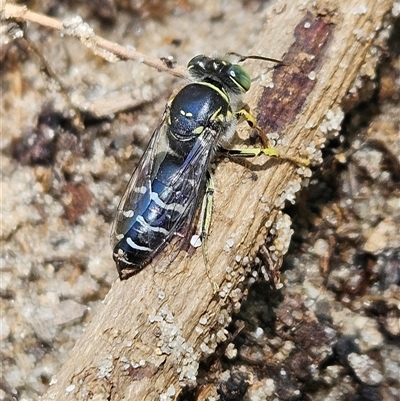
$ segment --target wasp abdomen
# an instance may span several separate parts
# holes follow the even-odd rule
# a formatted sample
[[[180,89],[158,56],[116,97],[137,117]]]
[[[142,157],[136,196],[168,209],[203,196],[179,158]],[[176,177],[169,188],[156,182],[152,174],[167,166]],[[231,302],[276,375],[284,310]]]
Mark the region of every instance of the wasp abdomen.
[[[124,268],[131,272],[140,270],[151,261],[154,256],[165,244],[167,239],[170,235],[172,230],[176,231],[178,228],[176,222],[181,220],[185,210],[184,204],[185,200],[184,194],[169,186],[165,182],[172,172],[176,171],[176,164],[172,162],[171,158],[167,155],[160,167],[156,177],[148,188],[144,187],[140,190],[145,192],[134,211],[123,211],[124,216],[131,219],[131,225],[129,229],[123,237],[117,244],[114,249],[114,258],[117,263],[120,276]]]

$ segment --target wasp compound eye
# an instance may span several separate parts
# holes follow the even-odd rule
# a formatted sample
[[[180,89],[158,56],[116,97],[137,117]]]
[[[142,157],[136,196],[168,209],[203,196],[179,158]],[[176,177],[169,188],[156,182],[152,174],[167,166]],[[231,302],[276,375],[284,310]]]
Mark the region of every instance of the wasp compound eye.
[[[245,69],[239,65],[235,64],[230,66],[228,73],[230,78],[236,85],[242,93],[246,92],[250,89],[251,83],[251,79],[249,75]]]

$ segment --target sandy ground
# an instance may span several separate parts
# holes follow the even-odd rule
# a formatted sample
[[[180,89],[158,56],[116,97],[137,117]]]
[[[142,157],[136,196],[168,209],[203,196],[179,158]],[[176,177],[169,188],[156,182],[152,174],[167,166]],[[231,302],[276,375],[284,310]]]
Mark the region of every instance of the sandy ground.
[[[0,390],[0,400],[35,398],[44,392],[117,277],[109,244],[110,227],[120,196],[160,116],[170,93],[182,85],[183,81],[134,62],[111,64],[96,57],[74,38],[64,38],[52,30],[28,23],[24,38],[17,39],[20,29],[15,27],[14,39],[3,45],[1,52],[1,335],[2,376]],[[234,319],[231,330],[243,327],[219,358],[200,370],[199,381],[216,380],[238,381],[245,390],[247,377],[254,377],[245,399],[316,400],[394,400],[400,398],[400,294],[400,191],[400,97],[400,27],[397,23],[376,80],[362,87],[364,102],[346,115],[341,133],[325,150],[323,166],[316,171],[312,184],[301,193],[299,204],[286,210],[293,218],[294,237],[282,273],[283,288],[274,292],[266,282],[255,283],[242,310]],[[79,15],[94,28],[97,34],[155,57],[171,57],[183,65],[196,54],[233,51],[247,55],[266,19],[267,9],[263,1],[185,1],[115,2],[111,1],[89,2],[84,7],[78,2],[34,2],[28,4],[36,11],[59,19]],[[125,95],[133,99],[141,106],[99,118],[76,115],[70,103],[88,107],[102,99],[111,105]],[[62,82],[63,88],[42,72],[43,66],[29,43],[33,44]]]

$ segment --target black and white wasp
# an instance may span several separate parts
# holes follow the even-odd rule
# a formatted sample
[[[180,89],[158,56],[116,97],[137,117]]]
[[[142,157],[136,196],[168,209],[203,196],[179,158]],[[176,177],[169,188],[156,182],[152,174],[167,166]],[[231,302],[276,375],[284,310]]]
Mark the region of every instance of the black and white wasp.
[[[249,124],[255,123],[249,113],[241,109],[241,95],[249,90],[251,81],[248,73],[240,65],[231,63],[225,60],[198,55],[188,62],[188,70],[193,82],[185,86],[168,101],[161,121],[152,136],[148,146],[131,178],[119,205],[112,229],[111,240],[113,255],[121,279],[126,279],[140,271],[158,255],[174,237],[187,235],[206,187],[208,166],[218,147],[229,143],[235,131],[239,117],[244,115]],[[271,148],[257,150],[259,155],[261,152],[277,157],[277,152]],[[244,154],[255,156],[252,152]]]

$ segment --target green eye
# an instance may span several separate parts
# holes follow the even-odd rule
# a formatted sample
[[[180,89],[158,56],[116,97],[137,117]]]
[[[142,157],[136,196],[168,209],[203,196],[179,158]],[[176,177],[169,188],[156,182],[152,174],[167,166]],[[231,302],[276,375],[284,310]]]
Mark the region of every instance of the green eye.
[[[240,65],[235,64],[230,67],[229,71],[229,75],[231,79],[237,86],[240,90],[242,92],[246,92],[250,89],[251,81],[249,74],[247,73],[245,69],[240,66]]]

